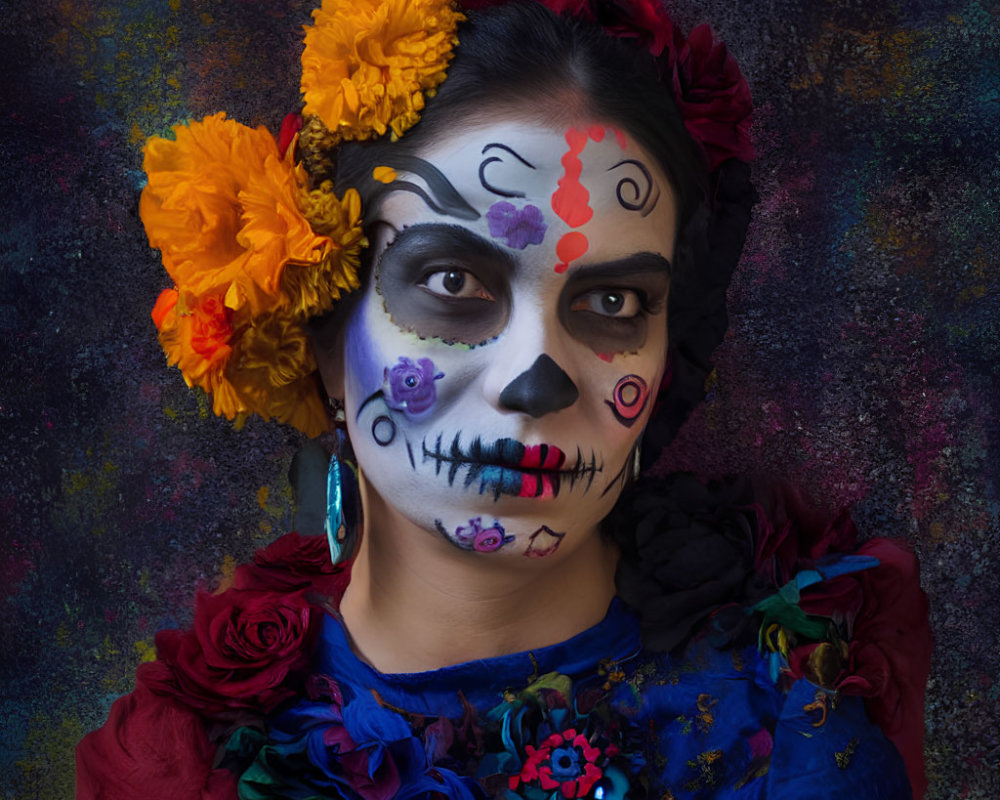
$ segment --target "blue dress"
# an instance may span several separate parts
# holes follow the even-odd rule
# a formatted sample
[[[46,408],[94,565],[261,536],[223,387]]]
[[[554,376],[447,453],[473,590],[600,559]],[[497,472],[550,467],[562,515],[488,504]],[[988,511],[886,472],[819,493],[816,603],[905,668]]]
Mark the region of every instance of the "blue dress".
[[[255,754],[239,780],[239,798],[343,798],[347,800],[408,800],[413,797],[500,798],[507,800],[608,800],[735,799],[882,798],[894,800],[911,797],[903,761],[892,744],[867,717],[861,699],[831,694],[802,679],[785,688],[776,683],[757,648],[719,650],[697,638],[680,656],[646,652],[641,645],[639,620],[616,598],[602,622],[561,644],[417,674],[382,675],[357,658],[338,619],[326,617],[304,699],[270,719],[266,733],[244,731],[228,745],[232,753]]]

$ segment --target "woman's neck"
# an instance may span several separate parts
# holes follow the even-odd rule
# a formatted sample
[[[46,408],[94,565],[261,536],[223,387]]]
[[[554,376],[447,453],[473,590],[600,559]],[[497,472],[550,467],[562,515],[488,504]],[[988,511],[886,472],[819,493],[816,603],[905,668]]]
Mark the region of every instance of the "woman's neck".
[[[613,596],[617,552],[596,530],[575,532],[579,543],[558,558],[530,559],[496,558],[459,549],[438,536],[417,527],[378,499],[365,507],[369,522],[352,569],[352,578],[341,604],[341,613],[357,654],[382,673],[399,673],[425,671],[459,663],[538,648],[561,642],[601,621]]]

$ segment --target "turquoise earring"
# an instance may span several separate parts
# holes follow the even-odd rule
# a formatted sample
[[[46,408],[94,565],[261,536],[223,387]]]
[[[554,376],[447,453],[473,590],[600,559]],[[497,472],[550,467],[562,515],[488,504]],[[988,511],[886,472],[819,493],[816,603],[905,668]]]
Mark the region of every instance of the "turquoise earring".
[[[360,527],[360,494],[358,484],[357,468],[354,462],[354,456],[345,430],[338,428],[336,432],[338,440],[337,449],[330,458],[327,476],[327,503],[325,528],[329,546],[332,564],[337,564],[352,557],[357,543]]]

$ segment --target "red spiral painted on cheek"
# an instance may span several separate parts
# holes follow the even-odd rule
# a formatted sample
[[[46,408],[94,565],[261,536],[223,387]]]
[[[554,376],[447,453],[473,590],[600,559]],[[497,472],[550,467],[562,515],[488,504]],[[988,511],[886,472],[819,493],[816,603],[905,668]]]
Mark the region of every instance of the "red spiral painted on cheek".
[[[645,409],[649,395],[648,385],[640,376],[632,374],[622,377],[615,386],[612,395],[612,401],[605,401],[611,408],[619,422],[628,427],[632,426]]]

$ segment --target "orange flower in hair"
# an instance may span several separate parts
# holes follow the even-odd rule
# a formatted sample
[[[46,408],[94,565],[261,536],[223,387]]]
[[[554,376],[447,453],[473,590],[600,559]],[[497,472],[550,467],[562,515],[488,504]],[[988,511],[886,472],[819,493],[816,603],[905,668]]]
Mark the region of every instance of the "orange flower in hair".
[[[367,140],[391,130],[394,139],[417,122],[424,103],[424,92],[431,96],[446,76],[446,68],[457,43],[456,26],[465,17],[456,10],[452,0],[324,0],[322,7],[313,12],[314,25],[306,27],[301,88],[305,103],[304,115],[316,115],[334,135],[345,140]]]
[[[146,144],[144,164],[149,180],[140,200],[140,212],[151,245],[161,249],[163,263],[177,287],[161,294],[152,315],[169,362],[179,367],[188,384],[212,393],[215,413],[242,422],[251,412],[291,424],[314,436],[327,428],[314,373],[316,366],[304,325],[309,316],[327,311],[342,292],[358,287],[357,271],[360,248],[366,244],[361,232],[360,201],[353,189],[339,200],[329,186],[319,192],[308,192],[306,172],[292,163],[293,147],[282,157],[272,136],[265,128],[251,129],[217,114],[175,129],[176,139],[153,138]]]

